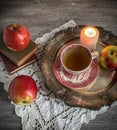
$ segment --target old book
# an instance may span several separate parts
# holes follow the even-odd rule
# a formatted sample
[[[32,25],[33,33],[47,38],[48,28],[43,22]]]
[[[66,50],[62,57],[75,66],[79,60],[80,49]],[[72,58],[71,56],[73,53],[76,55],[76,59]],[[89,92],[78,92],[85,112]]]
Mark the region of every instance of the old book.
[[[35,52],[39,49],[37,44],[31,40],[30,41],[30,42],[27,48],[26,48],[22,51],[16,51],[18,52],[14,51],[13,51],[7,48],[3,42],[4,41],[0,40],[0,52],[3,54],[15,64],[15,65],[20,66],[26,62],[31,56],[35,54]]]
[[[6,68],[10,75],[11,74],[12,74],[25,67],[29,65],[37,60],[37,56],[35,54],[28,59],[25,63],[20,66],[15,65],[13,62],[4,55],[1,53],[0,54],[1,58]]]

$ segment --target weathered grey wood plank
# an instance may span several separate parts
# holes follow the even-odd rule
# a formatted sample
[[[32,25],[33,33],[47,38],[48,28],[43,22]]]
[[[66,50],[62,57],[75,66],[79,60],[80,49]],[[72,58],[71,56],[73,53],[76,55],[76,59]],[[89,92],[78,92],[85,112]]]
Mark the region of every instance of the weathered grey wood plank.
[[[117,106],[111,108],[109,108],[107,112],[104,113],[97,116],[95,120],[90,121],[89,124],[83,124],[81,128],[81,130],[117,130],[117,122],[116,124],[117,120]]]

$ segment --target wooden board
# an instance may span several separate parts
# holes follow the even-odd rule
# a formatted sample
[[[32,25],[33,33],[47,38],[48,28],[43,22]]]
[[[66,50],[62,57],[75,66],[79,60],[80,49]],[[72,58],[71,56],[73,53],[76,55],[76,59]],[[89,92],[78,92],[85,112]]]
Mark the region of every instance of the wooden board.
[[[73,106],[79,106],[91,109],[99,109],[101,106],[106,105],[110,105],[113,101],[117,100],[117,83],[116,85],[117,77],[117,71],[109,71],[105,70],[100,66],[101,73],[100,74],[105,82],[106,85],[100,84],[100,81],[96,81],[98,82],[90,89],[86,91],[78,91],[76,92],[69,89],[65,86],[62,85],[55,77],[53,70],[53,63],[56,56],[60,50],[60,48],[65,46],[67,44],[71,44],[75,39],[77,42],[80,34],[81,29],[85,26],[77,26],[73,28],[71,27],[64,31],[62,31],[56,34],[54,38],[50,41],[49,41],[45,47],[44,51],[44,55],[42,59],[41,66],[42,71],[47,83],[47,87],[52,90],[55,94],[57,98],[61,98],[67,104]],[[97,26],[98,29],[100,33],[100,35],[97,48],[100,54],[101,49],[105,46],[109,44],[117,44],[117,37],[102,28],[103,27]],[[109,77],[105,77],[107,76],[111,76]]]
[[[30,41],[30,42],[27,48],[22,51],[17,51],[19,52],[12,51],[6,47],[4,43],[3,44],[2,35],[1,33],[0,44],[0,52],[3,54],[12,61],[15,65],[20,66],[26,62],[31,56],[35,54],[35,52],[39,49],[37,44],[31,40]]]
[[[25,67],[29,65],[37,60],[37,56],[35,54],[32,56],[24,63],[20,66],[15,65],[15,64],[4,55],[1,53],[0,52],[0,56],[6,68],[10,75],[11,74],[12,74]]]

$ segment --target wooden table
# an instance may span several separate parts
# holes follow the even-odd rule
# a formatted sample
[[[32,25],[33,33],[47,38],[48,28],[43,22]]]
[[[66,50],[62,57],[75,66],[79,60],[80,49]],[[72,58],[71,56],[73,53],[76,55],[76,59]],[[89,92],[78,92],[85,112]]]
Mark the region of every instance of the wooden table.
[[[117,35],[117,1],[113,0],[89,0],[91,1],[85,0],[53,0],[21,0],[23,1],[15,0],[11,0],[13,1],[7,0],[0,0],[0,31],[1,31],[9,24],[15,22],[21,23],[25,25],[29,28],[31,35],[31,39],[34,40],[38,37],[41,37],[44,33],[49,32],[53,29],[59,26],[72,19],[78,24],[81,25],[97,25],[102,26],[107,30],[112,31],[114,35]],[[15,114],[13,105],[11,105],[7,92],[3,89],[3,85],[4,84],[0,83],[0,130],[21,130],[21,119],[17,116]],[[117,106],[111,108],[105,113],[98,115],[96,119],[92,121],[87,125],[84,124],[81,129],[82,130],[93,130],[91,129],[100,130],[116,130],[117,128]]]

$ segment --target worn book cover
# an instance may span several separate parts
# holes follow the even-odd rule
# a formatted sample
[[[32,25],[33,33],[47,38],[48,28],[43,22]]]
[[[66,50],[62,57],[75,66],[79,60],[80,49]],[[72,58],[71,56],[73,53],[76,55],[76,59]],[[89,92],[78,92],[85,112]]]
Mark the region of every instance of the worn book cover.
[[[9,59],[4,55],[1,53],[0,52],[0,56],[6,68],[10,75],[11,74],[12,74],[25,67],[29,65],[37,60],[37,56],[35,54],[28,59],[25,63],[20,66],[18,66],[15,64]]]

